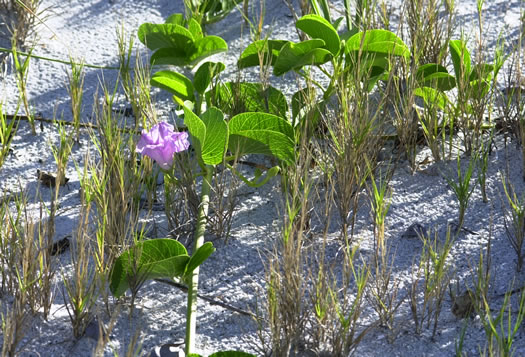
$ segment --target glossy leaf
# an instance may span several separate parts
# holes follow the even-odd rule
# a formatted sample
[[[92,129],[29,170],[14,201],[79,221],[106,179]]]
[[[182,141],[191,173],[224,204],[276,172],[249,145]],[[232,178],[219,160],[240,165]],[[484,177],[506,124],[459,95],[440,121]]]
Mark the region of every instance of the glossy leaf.
[[[204,37],[204,34],[201,26],[194,18],[190,18],[188,22],[188,29],[193,36],[195,40],[198,40]]]
[[[360,51],[379,54],[387,56],[392,55],[405,57],[406,59],[410,58],[410,50],[402,40],[393,33],[387,30],[378,29],[374,29],[364,32],[360,32],[350,37],[347,41],[345,47],[345,53],[356,52]]]
[[[416,77],[418,82],[420,86],[433,87],[439,90],[443,91],[447,91],[455,87],[455,78],[451,75],[450,75],[445,67],[434,63],[429,63],[419,67],[416,73]]]
[[[234,82],[228,82],[215,88],[214,92],[210,94],[214,97],[214,104],[226,113],[232,115],[238,114],[240,112],[263,112],[283,117],[287,117],[288,107],[286,99],[283,93],[271,86],[265,89],[260,83]]]
[[[228,124],[229,130],[229,141],[228,146],[231,151],[240,155],[247,154],[260,154],[272,156],[288,163],[293,163],[295,159],[294,150],[294,132],[292,127],[288,121],[277,116],[265,113],[243,113],[237,115],[230,120]]]
[[[448,101],[447,96],[441,91],[431,87],[422,87],[414,89],[414,95],[422,98],[427,106],[437,105],[438,109],[444,110]]]
[[[317,65],[324,64],[332,58],[331,52],[323,48],[324,44],[324,41],[319,39],[312,39],[314,40],[309,40],[298,43],[289,42],[282,47],[280,52],[274,65],[274,75],[279,76],[291,70],[296,70],[307,65]]]
[[[205,58],[215,54],[227,51],[228,47],[226,42],[221,38],[217,36],[207,36],[202,38],[195,41],[191,49],[189,56],[189,61],[194,64]]]
[[[204,144],[202,150],[202,158],[205,164],[210,165],[216,165],[222,162],[228,141],[228,126],[224,119],[223,113],[217,108],[212,107],[200,116],[206,128],[206,132]]]
[[[160,48],[151,55],[150,62],[153,65],[165,65],[182,66],[190,65],[189,56],[187,53],[183,53],[172,48]]]
[[[185,18],[183,14],[179,13],[174,13],[167,18],[165,22],[166,23],[177,24],[175,25],[185,26]]]
[[[183,100],[194,100],[194,88],[192,83],[190,79],[183,75],[177,72],[169,71],[159,71],[154,74],[151,79],[151,84],[158,87],[166,90]]]
[[[225,69],[225,65],[219,61],[218,63],[212,62],[206,62],[200,65],[195,74],[193,82],[196,91],[202,95],[206,90],[210,84],[213,78]]]
[[[186,54],[191,45],[195,41],[190,31],[183,27],[172,23],[159,24],[143,23],[138,30],[138,39],[151,50],[155,50],[161,48],[171,48],[182,57],[182,54]]]
[[[184,246],[179,242],[175,240],[166,238],[141,241],[122,253],[116,260],[113,266],[110,276],[110,290],[115,297],[121,297],[130,286],[130,279],[138,278],[144,281],[157,278],[171,278],[176,276],[181,277],[187,269],[187,265],[190,259]]]
[[[228,128],[221,111],[216,108],[209,108],[206,112],[202,114],[200,118],[184,106],[184,121],[192,139],[192,144],[198,156],[202,162],[207,165],[216,165],[222,162],[224,154],[228,141]]]
[[[324,48],[331,52],[335,56],[337,55],[340,49],[341,41],[337,32],[335,28],[325,19],[320,16],[314,14],[310,14],[304,16],[297,20],[296,27],[307,34],[312,38],[316,39],[322,39],[325,43]]]
[[[211,242],[206,242],[193,253],[186,267],[184,275],[187,276],[190,274],[206,260],[215,250]]]
[[[262,56],[262,64],[265,65],[269,64],[274,65],[277,58],[281,49],[288,41],[282,40],[259,40],[252,43],[243,51],[237,64],[240,69],[249,67],[258,66],[261,64],[261,60],[260,53]]]

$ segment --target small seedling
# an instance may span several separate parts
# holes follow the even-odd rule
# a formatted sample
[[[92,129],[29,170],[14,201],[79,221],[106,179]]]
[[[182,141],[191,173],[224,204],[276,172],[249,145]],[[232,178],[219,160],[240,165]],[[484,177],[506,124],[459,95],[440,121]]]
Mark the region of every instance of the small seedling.
[[[465,172],[462,171],[461,166],[461,160],[458,155],[457,162],[457,177],[453,178],[449,176],[444,175],[443,177],[447,182],[450,188],[454,193],[459,203],[459,210],[458,225],[457,232],[459,232],[463,226],[465,215],[466,210],[468,206],[469,200],[474,190],[475,186],[471,186],[471,180],[474,170],[475,165],[477,160],[476,157],[471,157],[469,163]]]
[[[424,243],[419,263],[413,271],[413,279],[409,293],[410,305],[416,333],[421,334],[425,323],[428,329],[432,323],[432,337],[436,335],[440,314],[444,299],[451,277],[451,268],[447,261],[453,242],[448,228],[446,239],[441,245],[436,231],[433,238],[429,237],[422,237]],[[420,304],[419,298],[421,291],[423,295],[423,300]]]
[[[525,239],[525,196],[522,195],[521,200],[518,196],[512,184],[506,182],[505,178],[502,174],[502,184],[508,204],[510,207],[510,219],[508,214],[505,214],[505,227],[508,239],[517,256],[517,264],[516,268],[519,273],[523,265],[523,246]]]

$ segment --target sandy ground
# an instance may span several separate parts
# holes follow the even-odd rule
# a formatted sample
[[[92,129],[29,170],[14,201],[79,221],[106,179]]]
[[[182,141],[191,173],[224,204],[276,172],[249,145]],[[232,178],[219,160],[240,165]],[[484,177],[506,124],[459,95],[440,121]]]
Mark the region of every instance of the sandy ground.
[[[117,66],[116,28],[122,25],[132,34],[142,22],[160,23],[172,13],[183,11],[182,1],[161,0],[147,1],[45,0],[41,7],[47,9],[45,22],[38,27],[34,54],[67,60],[69,56],[102,66]],[[233,224],[232,237],[228,245],[215,239],[217,250],[202,267],[200,292],[243,309],[255,311],[257,297],[264,285],[264,264],[260,254],[270,248],[277,238],[282,208],[278,182],[274,181],[260,189],[240,187],[241,199]],[[503,294],[513,281],[519,287],[524,280],[523,273],[515,274],[515,255],[506,238],[503,218],[501,173],[509,165],[510,179],[521,194],[525,189],[521,177],[521,155],[514,145],[505,146],[502,138],[498,138],[496,147],[490,158],[488,181],[489,204],[482,203],[479,187],[475,189],[464,225],[471,231],[462,233],[454,244],[451,254],[461,287],[471,284],[471,269],[492,233],[493,279],[491,290],[495,306],[500,306]],[[387,219],[387,238],[395,258],[395,274],[406,289],[410,280],[411,266],[420,255],[422,242],[402,236],[413,222],[435,228],[442,240],[448,223],[457,217],[457,204],[453,194],[433,165],[412,175],[406,163],[402,163],[391,180],[392,202]],[[185,294],[169,286],[150,282],[140,291],[133,317],[125,307],[119,312],[106,353],[108,357],[115,351],[122,353],[136,329],[142,330],[144,355],[156,346],[184,339]],[[403,303],[397,315],[398,337],[390,344],[387,331],[378,328],[366,336],[356,352],[357,356],[449,356],[454,354],[454,344],[464,324],[451,313],[451,299],[446,296],[436,339],[430,339],[430,330],[424,330],[422,335],[415,335],[408,302]],[[32,194],[38,193],[44,202],[49,202],[51,191],[37,185],[36,169],[54,171],[55,163],[49,147],[58,140],[56,129],[49,124],[41,125],[36,136],[31,135],[28,124],[22,123],[13,141],[12,153],[0,171],[0,189],[10,191],[26,190]],[[57,278],[53,310],[47,322],[37,315],[32,319],[25,339],[26,349],[22,356],[90,356],[96,342],[88,336],[74,341],[60,288],[61,284]],[[221,349],[238,349],[254,352],[253,346],[257,344],[256,326],[250,318],[201,301],[199,305],[197,350],[205,355]],[[28,80],[29,97],[34,110],[45,117],[71,118],[65,66],[54,62],[33,59]],[[484,16],[487,47],[491,53],[501,32],[508,41],[517,39],[520,1],[493,1],[486,1]],[[61,194],[61,212],[57,220],[56,241],[71,234],[79,220],[79,177],[72,160],[66,172],[71,181]],[[234,61],[249,42],[248,30],[241,38],[241,16],[235,11],[223,21],[209,27],[209,33],[225,37],[230,51],[222,58],[228,67],[225,78],[235,78]],[[296,40],[296,34],[287,8],[281,0],[267,0],[265,31],[271,30],[271,38]],[[102,82],[114,85],[117,74],[115,70],[87,69],[85,81],[84,120],[89,121],[96,91]],[[477,14],[475,0],[459,0],[458,22],[474,45]],[[465,353],[474,357],[485,344],[483,327],[477,317],[469,321],[465,336]],[[371,220],[366,208],[358,214],[357,233],[361,253],[365,256],[372,251]],[[14,111],[18,91],[9,65],[5,76],[0,79],[0,94],[7,112]],[[173,105],[164,93],[156,91],[160,116],[171,121]],[[295,92],[296,80],[287,76],[277,79],[272,77],[272,83],[286,93]],[[81,165],[85,152],[93,149],[85,136],[72,154],[72,159]],[[515,339],[516,355],[525,355],[525,334],[520,328]],[[56,268],[67,273],[71,257],[67,252],[55,260]],[[336,232],[330,236],[329,253],[338,256]],[[376,317],[372,309],[366,306],[362,323],[371,323]],[[160,212],[153,218],[161,233],[166,221]],[[443,171],[455,169],[455,161],[438,167]],[[100,318],[107,324],[110,318],[101,313]],[[421,162],[430,153],[424,152],[418,157]]]

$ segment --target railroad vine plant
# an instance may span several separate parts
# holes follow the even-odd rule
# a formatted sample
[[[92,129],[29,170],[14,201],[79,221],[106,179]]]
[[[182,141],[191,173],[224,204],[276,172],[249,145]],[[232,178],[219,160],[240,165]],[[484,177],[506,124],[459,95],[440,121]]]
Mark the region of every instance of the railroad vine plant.
[[[172,169],[173,155],[188,148],[190,138],[202,175],[201,198],[197,219],[192,256],[190,257],[184,246],[177,241],[167,238],[140,241],[119,256],[113,266],[110,279],[110,289],[114,296],[119,297],[129,288],[134,294],[147,279],[162,278],[177,278],[188,286],[186,333],[186,356],[194,352],[196,323],[197,291],[198,287],[199,267],[215,250],[211,242],[204,242],[212,177],[218,164],[235,158],[226,154],[235,152],[235,156],[249,154],[261,154],[274,157],[283,164],[294,162],[294,134],[292,126],[285,120],[272,114],[262,113],[242,113],[226,121],[222,112],[216,108],[210,108],[199,117],[188,108],[184,106],[184,120],[189,132],[174,132],[172,125],[162,122],[153,126],[149,132],[144,130],[137,146],[137,152],[149,157],[157,162],[165,174],[176,180]],[[262,184],[278,172],[279,167],[275,166],[261,182],[257,176],[254,186]]]

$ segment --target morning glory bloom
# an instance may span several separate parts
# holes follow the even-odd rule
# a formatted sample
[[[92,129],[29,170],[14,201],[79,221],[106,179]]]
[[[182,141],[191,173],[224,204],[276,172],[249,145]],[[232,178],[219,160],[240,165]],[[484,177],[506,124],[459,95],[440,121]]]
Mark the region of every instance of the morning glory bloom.
[[[137,145],[136,151],[141,154],[149,157],[159,164],[160,167],[165,170],[170,169],[173,163],[173,157],[175,153],[187,150],[190,144],[188,140],[188,132],[173,132],[173,126],[165,122],[160,122],[152,127],[148,133],[145,129],[142,132],[141,137]]]

